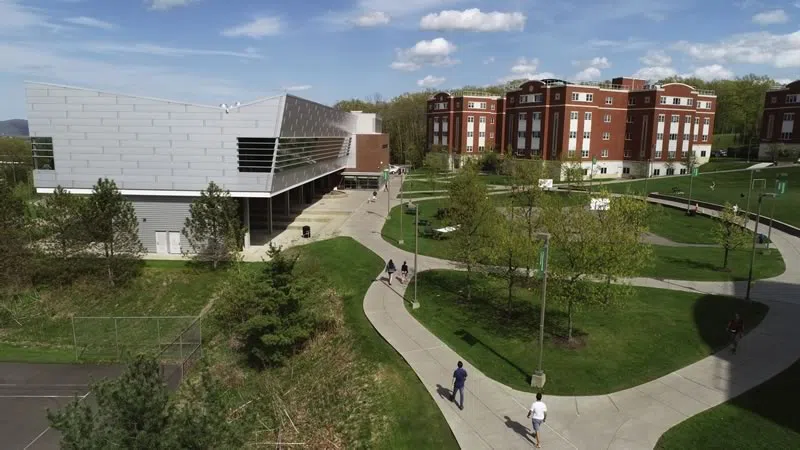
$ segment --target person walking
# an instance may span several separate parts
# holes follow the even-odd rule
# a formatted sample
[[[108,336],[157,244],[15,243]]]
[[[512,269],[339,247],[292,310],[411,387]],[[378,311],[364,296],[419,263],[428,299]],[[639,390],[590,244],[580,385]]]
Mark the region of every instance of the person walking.
[[[392,259],[389,259],[389,260],[386,266],[386,270],[388,274],[388,284],[391,285],[391,283],[393,275],[396,271],[396,267]]]
[[[528,419],[532,417],[533,436],[536,438],[536,447],[541,448],[540,428],[546,420],[547,414],[547,409],[546,405],[542,400],[542,393],[540,392],[536,394],[536,401],[532,405],[527,415]]]
[[[456,402],[456,403],[462,411],[464,408],[464,389],[465,383],[467,376],[467,371],[463,367],[463,363],[460,361],[458,361],[457,366],[453,374],[453,390],[451,398],[451,401],[455,402],[455,396],[457,391],[459,393],[460,403]]]
[[[401,267],[401,271],[402,281],[404,283],[408,281],[408,277],[409,271],[408,266],[406,261],[404,261]]]
[[[730,336],[731,349],[732,353],[736,353],[739,342],[743,336],[744,327],[742,318],[739,313],[736,313],[733,319],[729,321],[727,328]]]

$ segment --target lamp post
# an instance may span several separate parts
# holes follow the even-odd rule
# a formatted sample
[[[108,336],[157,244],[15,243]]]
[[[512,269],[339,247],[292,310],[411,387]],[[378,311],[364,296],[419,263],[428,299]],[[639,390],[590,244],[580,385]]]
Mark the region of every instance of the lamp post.
[[[404,177],[404,170],[402,167],[400,170],[401,179],[399,191],[400,197],[400,237],[398,243],[403,246],[404,243],[403,219],[404,211],[403,189]]]
[[[753,183],[753,181],[754,173],[760,171],[756,169],[757,170],[751,170],[750,181],[749,183],[746,207],[746,213],[749,217],[750,212],[749,209],[750,202]]]
[[[390,216],[390,200],[389,177],[389,162],[384,168],[382,160],[380,164],[381,169],[384,180],[384,187],[387,194],[387,213],[386,220],[389,220]]]
[[[540,254],[540,270],[542,274],[542,291],[540,317],[539,332],[539,356],[537,369],[532,376],[531,381],[531,386],[542,389],[546,381],[546,376],[543,370],[542,365],[544,337],[545,309],[546,309],[546,294],[548,266],[550,235],[549,233],[536,233],[537,237],[544,239],[544,246]]]
[[[417,298],[417,285],[418,263],[418,229],[419,207],[419,203],[415,207],[415,222],[414,226],[415,230],[415,243],[414,266],[414,299],[412,305],[412,309],[418,309],[420,305]]]
[[[691,201],[693,186],[693,178],[699,173],[699,169],[695,167],[691,167],[690,180],[690,187],[689,194],[687,200],[687,214],[690,212],[691,208]]]
[[[754,229],[753,239],[750,264],[748,276],[746,295],[745,299],[750,300],[751,289],[756,245],[758,237],[758,228],[763,197],[772,197],[773,199],[777,196],[776,193],[761,193],[758,197],[758,203],[757,214]]]

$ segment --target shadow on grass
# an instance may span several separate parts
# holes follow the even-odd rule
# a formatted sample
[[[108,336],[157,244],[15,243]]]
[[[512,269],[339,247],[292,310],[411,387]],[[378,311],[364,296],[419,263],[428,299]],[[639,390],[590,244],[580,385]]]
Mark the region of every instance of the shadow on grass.
[[[527,383],[531,383],[531,375],[529,375],[527,371],[522,368],[509,359],[504,356],[467,331],[462,329],[460,329],[454,332],[458,336],[470,346],[480,345],[498,358],[506,362],[507,364],[515,369],[526,378]]]

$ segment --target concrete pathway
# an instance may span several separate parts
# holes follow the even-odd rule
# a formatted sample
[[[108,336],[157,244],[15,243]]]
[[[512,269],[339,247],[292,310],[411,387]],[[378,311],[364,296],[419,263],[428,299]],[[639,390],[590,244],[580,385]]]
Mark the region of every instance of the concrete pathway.
[[[744,339],[737,356],[724,351],[640,386],[606,395],[588,396],[545,396],[549,411],[549,419],[542,432],[544,449],[651,449],[664,432],[685,419],[719,404],[763,382],[792,364],[800,354],[800,327],[796,327],[796,317],[800,316],[800,296],[797,287],[800,276],[800,240],[773,229],[773,240],[786,261],[787,272],[778,277],[758,282],[753,289],[753,297],[769,304],[771,310],[763,322]],[[488,378],[477,369],[465,364],[469,374],[465,395],[465,409],[461,411],[447,399],[453,371],[458,360],[466,361],[415,320],[405,307],[405,285],[395,282],[391,286],[377,278],[364,297],[364,311],[375,328],[404,358],[416,373],[442,411],[461,447],[465,449],[527,449],[533,447],[526,412],[533,399],[533,393],[517,391]],[[392,258],[399,264],[404,260],[413,266],[414,255],[399,249],[383,240],[380,233],[386,213],[380,201],[362,205],[343,226],[342,234],[352,237],[385,259]],[[743,284],[724,282],[691,282],[637,278],[629,280],[632,284],[679,290],[743,296]],[[417,270],[458,269],[457,263],[420,255]]]

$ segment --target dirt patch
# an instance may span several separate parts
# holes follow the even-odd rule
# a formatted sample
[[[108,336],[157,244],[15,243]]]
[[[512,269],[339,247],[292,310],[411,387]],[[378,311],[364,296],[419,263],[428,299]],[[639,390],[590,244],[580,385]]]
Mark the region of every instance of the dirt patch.
[[[554,337],[553,340],[554,344],[558,347],[563,348],[570,350],[578,350],[586,347],[588,340],[586,336],[573,336],[572,340],[569,340],[565,337]]]

